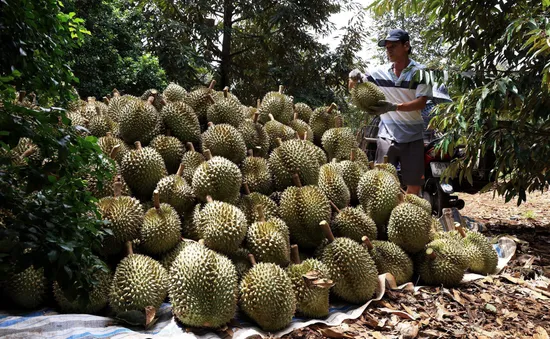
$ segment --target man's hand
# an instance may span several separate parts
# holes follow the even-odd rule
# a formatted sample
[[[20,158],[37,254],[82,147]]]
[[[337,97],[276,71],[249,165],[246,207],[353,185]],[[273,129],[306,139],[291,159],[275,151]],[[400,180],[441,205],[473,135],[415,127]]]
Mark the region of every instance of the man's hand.
[[[368,112],[373,114],[380,115],[388,112],[389,111],[396,111],[397,109],[397,103],[390,102],[385,100],[379,100],[377,104],[372,106],[368,107]]]
[[[350,90],[355,87],[357,83],[361,80],[362,76],[361,72],[357,69],[354,69],[349,73],[348,88]]]

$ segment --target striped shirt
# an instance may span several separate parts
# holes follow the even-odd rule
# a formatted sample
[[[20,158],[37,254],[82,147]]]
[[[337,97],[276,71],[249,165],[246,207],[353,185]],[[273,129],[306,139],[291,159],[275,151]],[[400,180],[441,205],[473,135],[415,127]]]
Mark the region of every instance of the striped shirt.
[[[411,59],[409,64],[401,73],[398,78],[393,70],[392,63],[369,70],[365,76],[364,80],[372,82],[376,84],[386,96],[386,100],[397,103],[403,103],[411,101],[422,96],[432,97],[432,87],[412,80],[417,71],[424,67]],[[420,110],[403,112],[397,111],[390,111],[380,116],[379,132],[378,136],[384,138],[390,139],[400,143],[405,143],[423,139],[424,125],[424,121]]]

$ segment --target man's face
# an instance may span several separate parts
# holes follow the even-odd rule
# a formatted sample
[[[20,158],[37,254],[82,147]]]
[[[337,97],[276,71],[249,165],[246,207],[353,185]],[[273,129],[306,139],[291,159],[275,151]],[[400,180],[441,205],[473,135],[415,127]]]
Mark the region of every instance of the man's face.
[[[408,49],[409,47],[408,42],[396,41],[386,41],[385,45],[386,51],[386,53],[390,62],[394,62],[399,60],[406,59],[408,56]]]

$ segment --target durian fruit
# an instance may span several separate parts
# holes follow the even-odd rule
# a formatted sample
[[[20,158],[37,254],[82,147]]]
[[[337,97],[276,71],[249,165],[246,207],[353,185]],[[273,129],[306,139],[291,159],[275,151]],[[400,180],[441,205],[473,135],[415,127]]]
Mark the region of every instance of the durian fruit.
[[[111,223],[107,226],[111,231],[113,235],[105,235],[102,251],[107,255],[117,253],[121,250],[124,243],[130,241],[139,237],[141,227],[143,222],[144,214],[143,208],[138,200],[129,196],[121,196],[122,183],[119,181],[114,183],[114,196],[100,199],[98,203],[98,208],[101,214],[102,218],[107,220]]]
[[[82,116],[85,118],[89,120],[96,115],[100,114],[100,107],[96,105],[96,98],[94,97],[87,97],[87,102],[83,109],[81,111]]]
[[[330,107],[324,106],[320,107],[314,110],[310,119],[309,124],[314,134],[314,143],[317,145],[321,145],[321,140],[324,133],[329,129],[337,127],[335,118],[341,116],[340,112],[337,109],[337,105],[334,103],[329,106]]]
[[[394,277],[397,285],[401,285],[412,280],[413,273],[413,263],[410,257],[400,247],[393,243],[388,241],[381,241],[375,240],[371,242],[368,236],[364,236],[362,239],[363,244],[368,250],[376,265],[379,274],[387,273],[391,273]]]
[[[335,159],[339,161],[342,160],[348,160],[350,155],[350,150],[357,147],[355,135],[350,128],[341,127],[342,124],[341,117],[336,117],[335,120],[337,127],[327,130],[323,135],[321,139],[322,146],[327,153],[329,160]]]
[[[119,146],[116,155],[113,159],[120,165],[124,156],[129,150],[126,144],[120,139],[111,135],[113,134],[109,132],[103,137],[98,138],[97,143],[98,145],[105,154],[110,155],[114,147],[117,145]]]
[[[158,309],[166,297],[168,291],[169,279],[168,273],[160,263],[150,257],[140,254],[133,254],[131,241],[126,243],[128,255],[120,261],[116,268],[109,295],[109,304],[114,311],[119,317],[125,313],[135,311],[144,312],[147,307],[152,307]]]
[[[332,226],[332,230],[336,236],[349,238],[358,242],[362,241],[363,236],[367,236],[371,239],[376,239],[377,235],[377,227],[373,220],[359,207],[347,207],[336,211],[339,213],[336,215]]]
[[[248,257],[250,253],[248,249],[241,247],[231,254],[229,256],[235,266],[237,273],[239,282],[248,270],[252,267]]]
[[[436,239],[426,245],[426,249],[418,254],[415,259],[415,271],[419,276],[422,282],[429,285],[443,285],[447,287],[457,286],[461,281],[468,266],[469,262],[467,253],[460,242],[452,239]]]
[[[232,161],[236,164],[240,164],[246,157],[247,151],[243,138],[236,128],[228,124],[222,124],[214,125],[209,122],[209,127],[202,135],[202,140],[203,148],[210,150],[212,156],[220,156]]]
[[[242,180],[242,175],[237,165],[223,157],[211,157],[209,150],[204,151],[207,161],[200,164],[195,171],[192,181],[193,192],[198,199],[205,202],[207,195],[211,195],[212,199],[231,203],[237,202],[240,194],[240,188]]]
[[[468,257],[469,263],[468,267],[471,272],[482,274],[491,274],[495,272],[498,264],[498,254],[485,236],[480,233],[472,231],[466,231],[461,227],[457,227],[458,232],[461,234],[464,247]]]
[[[358,107],[360,110],[368,112],[370,107],[377,105],[378,101],[387,99],[384,94],[374,83],[369,82],[365,82],[356,85],[351,91],[351,95],[352,99],[354,105]]]
[[[88,129],[93,136],[100,137],[106,136],[108,132],[112,131],[114,126],[112,121],[107,115],[101,114],[97,114],[89,119],[87,126]]]
[[[254,154],[250,149],[249,156],[241,163],[241,170],[243,178],[243,184],[247,184],[250,191],[269,195],[273,192],[272,173],[267,160],[264,158],[251,156]]]
[[[113,92],[113,97],[109,101],[108,109],[107,114],[111,120],[118,123],[120,120],[125,106],[129,103],[131,99],[127,97],[121,96],[116,88]]]
[[[163,96],[158,90],[154,89],[148,89],[142,94],[141,99],[141,100],[145,101],[146,100],[152,100],[151,102],[155,109],[160,112],[166,103],[166,101]]]
[[[247,148],[254,150],[255,156],[266,157],[270,149],[270,138],[265,129],[258,121],[259,114],[255,113],[252,120],[248,119],[242,121],[238,128],[238,130],[241,134]]]
[[[439,219],[433,216],[432,216],[431,220],[430,237],[430,241],[435,239],[438,238],[438,234],[444,232],[443,226],[439,220]]]
[[[397,170],[395,166],[393,164],[389,163],[389,157],[386,155],[385,154],[383,161],[383,163],[374,165],[376,166],[376,167],[386,171],[393,175],[396,179],[398,182],[399,180]]]
[[[343,208],[348,206],[350,202],[350,192],[338,170],[338,167],[336,163],[329,163],[321,166],[319,173],[319,178],[318,182],[319,188],[326,196],[331,201],[332,201],[337,208]]]
[[[273,175],[273,182],[276,190],[281,191],[293,184],[293,176],[296,172],[304,185],[315,185],[318,183],[319,171],[319,164],[317,160],[311,156],[311,151],[307,145],[307,141],[295,139],[283,142],[279,139],[276,141],[281,145],[271,152],[269,159],[269,167]]]
[[[294,111],[295,117],[297,114],[297,119],[299,119],[307,123],[309,123],[311,116],[313,112],[312,110],[307,104],[303,103],[296,103],[294,106]]]
[[[228,258],[213,251],[198,243],[191,243],[184,247],[172,264],[170,272],[170,280],[169,295],[174,315],[185,325],[195,327],[218,328],[230,321],[236,314],[238,289],[238,278],[236,268]]]
[[[154,255],[168,252],[176,246],[181,236],[181,222],[178,214],[174,208],[170,205],[165,203],[160,203],[159,192],[155,189],[153,196],[153,201],[154,207],[150,209],[145,213],[142,226],[140,230],[140,247],[145,253]]]
[[[292,321],[296,308],[296,300],[292,282],[284,270],[276,264],[270,263],[256,263],[253,254],[249,256],[253,267],[249,269],[240,282],[239,290],[240,298],[239,303],[240,309],[261,327],[264,331],[276,331],[285,327]]]
[[[184,102],[180,101],[170,102],[163,107],[160,114],[165,125],[171,131],[172,135],[178,138],[183,143],[190,142],[198,146],[200,143],[201,138],[200,133],[201,131],[199,121],[193,108]]]
[[[426,200],[414,194],[405,194],[404,199],[404,201],[415,205],[422,208],[424,210],[429,214],[431,215],[432,211],[432,207],[430,203]]]
[[[221,99],[215,100],[214,104],[210,105],[207,110],[207,120],[215,124],[227,124],[232,126],[238,128],[241,123],[245,118],[245,115],[242,109],[242,105],[236,100],[230,97],[228,92],[230,88],[225,87],[223,91],[223,95]]]
[[[329,225],[325,220],[319,224],[329,243],[321,250],[320,260],[328,267],[331,278],[335,284],[332,290],[337,296],[350,303],[363,303],[372,298],[378,286],[378,272],[376,267],[374,261],[369,254],[367,249],[360,244],[348,238],[342,237],[335,238],[332,233]]]
[[[169,102],[173,102],[182,101],[185,99],[187,92],[183,87],[177,84],[172,82],[167,86],[163,92],[163,97]]]
[[[313,132],[310,127],[305,121],[298,119],[298,114],[296,111],[294,114],[294,120],[293,120],[287,125],[290,127],[296,132],[299,139],[306,140],[313,142]]]
[[[222,91],[215,91],[211,94],[215,102],[221,101],[225,99],[231,100],[239,104],[243,110],[243,114],[245,114],[244,109],[247,106],[242,105],[238,97],[233,94],[229,92],[229,87],[226,86]]]
[[[157,135],[161,133],[162,129],[162,119],[152,103],[151,97],[148,101],[136,100],[131,101],[124,107],[119,124],[119,133],[121,138],[128,143],[134,143],[139,140],[142,144],[146,145]]]
[[[159,193],[160,202],[169,204],[175,209],[180,216],[182,216],[190,212],[193,208],[196,200],[191,187],[182,176],[184,171],[184,165],[181,164],[176,174],[162,178],[158,183],[156,189]]]
[[[375,169],[370,171],[365,172],[359,181],[357,189],[358,198],[363,208],[371,217],[377,225],[378,229],[378,235],[380,239],[384,239],[387,231],[385,226],[389,219],[392,211],[398,202],[398,195],[400,192],[400,186],[394,179],[392,175],[385,171],[379,169]]]
[[[317,160],[317,161],[319,165],[320,166],[327,163],[327,156],[323,149],[322,148],[317,146],[312,142],[305,140],[304,141],[304,142],[307,147],[308,152],[310,156]]]
[[[293,105],[292,98],[284,94],[283,93],[283,86],[279,86],[279,92],[270,92],[265,95],[261,102],[261,106],[259,107],[258,112],[260,116],[260,122],[265,124],[270,120],[276,120],[283,124],[288,124],[292,119],[294,114],[293,111]],[[270,117],[271,114],[273,118]]]
[[[92,287],[89,293],[89,301],[84,305],[82,305],[79,299],[77,299],[70,301],[65,295],[59,284],[56,282],[53,283],[53,294],[57,304],[62,311],[66,313],[78,313],[93,314],[102,310],[108,303],[108,299],[113,275],[110,270],[105,271],[101,270],[97,270],[94,276],[98,283]]]
[[[124,179],[134,194],[139,198],[147,201],[151,196],[157,185],[160,180],[168,174],[166,168],[163,157],[154,149],[150,147],[141,148],[141,144],[138,140],[135,144],[136,149],[131,151],[124,155],[121,166],[121,173]]]
[[[196,204],[191,213],[190,213],[183,218],[183,228],[182,232],[184,237],[190,239],[197,241],[201,239],[201,234],[199,229],[200,223],[199,225],[200,213],[202,207],[201,203]]]
[[[194,221],[201,239],[203,239],[206,246],[218,252],[229,255],[238,249],[246,236],[248,225],[247,220],[243,212],[237,207],[227,203],[219,201],[213,201],[208,195],[207,202]]]
[[[368,171],[366,170],[370,169],[370,162],[367,155],[366,154],[363,150],[358,147],[356,148],[355,149],[355,158],[354,162],[358,163],[363,169],[364,171]]]
[[[87,119],[78,112],[72,111],[68,111],[67,114],[67,118],[71,120],[71,126],[79,126],[87,128],[87,126],[89,122],[89,120]],[[80,128],[79,132],[83,132]]]
[[[259,216],[259,220],[251,224],[247,231],[246,240],[247,247],[259,262],[269,262],[284,266],[288,265],[290,261],[290,248],[289,231],[285,222],[278,218],[273,217],[266,220],[264,215],[262,206],[258,204],[257,209]]]
[[[324,238],[323,234],[319,230],[319,223],[324,220],[329,220],[331,216],[331,207],[329,201],[319,188],[315,186],[302,186],[297,173],[293,177],[296,186],[288,187],[282,194],[280,201],[279,212],[280,216],[289,228],[291,240],[302,248],[307,249],[312,249],[320,245]]]
[[[94,197],[99,199],[105,197],[114,195],[113,185],[118,181],[120,181],[122,185],[121,195],[131,195],[131,192],[125,180],[122,178],[119,164],[115,162],[114,167],[110,166],[110,173],[112,176],[112,181],[99,181],[96,177],[89,175],[85,177],[87,181],[87,189],[91,192]],[[119,158],[118,154],[121,148],[120,145],[115,145],[112,149],[110,153],[110,158],[114,160]]]
[[[297,302],[297,312],[307,317],[316,318],[323,318],[327,316],[329,312],[329,295],[330,289],[334,284],[330,277],[330,272],[327,266],[317,259],[308,259],[302,262],[298,250],[298,246],[294,244],[291,247],[292,264],[286,270],[288,275],[292,282],[295,295]]]
[[[17,146],[12,149],[11,148],[10,157],[15,164],[21,165],[25,165],[30,162],[38,165],[42,162],[43,158],[41,154],[40,148],[30,139],[25,137],[19,139]]]
[[[203,125],[205,125],[207,121],[207,113],[208,107],[214,103],[212,96],[214,92],[213,89],[217,81],[212,80],[209,87],[202,87],[192,91],[187,94],[185,98],[185,103],[192,107],[199,121]]]
[[[242,195],[237,205],[245,215],[247,219],[249,224],[259,221],[259,215],[257,211],[257,207],[258,205],[262,206],[265,218],[279,217],[278,212],[278,207],[276,203],[271,199],[267,196],[257,192],[250,192],[246,183],[242,184],[245,188],[245,194]]]
[[[270,142],[270,146],[269,150],[271,151],[277,147],[278,145],[277,139],[281,139],[283,141],[294,139],[296,136],[296,132],[290,127],[278,121],[271,115],[270,118],[271,120],[265,123],[264,128],[269,137]]]
[[[3,286],[5,296],[13,301],[16,306],[28,309],[34,309],[42,305],[46,297],[47,287],[47,281],[45,277],[43,268],[34,268],[33,266],[29,266],[28,268],[18,273],[10,273],[5,281]]]
[[[181,162],[182,157],[185,151],[183,144],[175,137],[167,135],[159,135],[152,140],[149,146],[157,151],[162,157],[164,161],[168,174],[172,174],[176,173],[178,169]]]
[[[403,248],[407,252],[412,254],[423,250],[425,245],[430,241],[431,217],[424,209],[414,204],[403,202],[393,209],[390,216],[387,229],[388,235],[388,240]],[[402,194],[398,194],[401,201],[403,198]]]
[[[195,243],[195,241],[188,239],[186,239],[182,238],[174,248],[167,252],[162,255],[160,261],[159,261],[161,264],[166,270],[169,273],[173,262],[184,248],[190,244],[191,244]]]
[[[350,155],[350,160],[344,160],[338,163],[337,166],[338,170],[350,192],[350,202],[353,206],[358,202],[357,191],[358,184],[361,177],[365,171],[355,160],[355,150],[351,150]]]
[[[206,161],[203,155],[195,150],[194,146],[191,142],[187,142],[186,146],[188,151],[184,153],[181,160],[181,164],[184,166],[182,175],[186,182],[190,184],[192,183],[193,176],[196,169],[200,164]]]

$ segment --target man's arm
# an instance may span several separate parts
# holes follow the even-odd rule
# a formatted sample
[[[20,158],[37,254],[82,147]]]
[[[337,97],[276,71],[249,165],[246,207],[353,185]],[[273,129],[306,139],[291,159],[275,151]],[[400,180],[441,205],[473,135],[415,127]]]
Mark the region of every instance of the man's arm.
[[[401,103],[397,104],[397,106],[396,110],[404,112],[421,110],[425,108],[428,97],[426,96],[421,96],[409,102]]]

